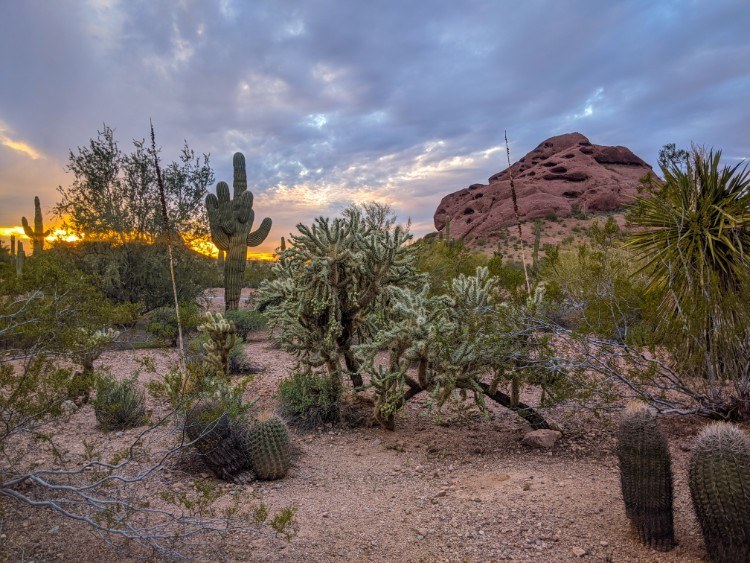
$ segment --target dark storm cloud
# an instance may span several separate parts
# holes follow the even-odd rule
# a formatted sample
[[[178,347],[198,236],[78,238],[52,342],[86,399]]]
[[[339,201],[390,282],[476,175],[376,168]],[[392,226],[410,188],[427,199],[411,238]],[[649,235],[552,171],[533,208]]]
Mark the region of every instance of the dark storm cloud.
[[[661,145],[671,141],[683,146],[693,141],[724,147],[727,157],[750,156],[750,95],[750,8],[740,0],[709,2],[456,2],[426,1],[136,2],[93,0],[86,2],[6,2],[0,8],[0,61],[3,69],[0,104],[0,225],[15,223],[18,175],[31,167],[29,154],[9,145],[23,143],[40,154],[26,189],[53,197],[54,185],[60,182],[68,148],[84,145],[104,121],[115,127],[122,144],[146,135],[149,116],[154,118],[165,155],[176,155],[184,138],[199,152],[211,152],[218,180],[231,177],[231,153],[245,151],[260,212],[276,218],[280,233],[290,231],[296,221],[333,212],[353,199],[373,197],[392,202],[403,215],[412,215],[419,230],[428,230],[437,201],[446,193],[485,179],[504,167],[503,130],[509,129],[515,159],[549,136],[577,129],[599,144],[624,144],[652,163]]]

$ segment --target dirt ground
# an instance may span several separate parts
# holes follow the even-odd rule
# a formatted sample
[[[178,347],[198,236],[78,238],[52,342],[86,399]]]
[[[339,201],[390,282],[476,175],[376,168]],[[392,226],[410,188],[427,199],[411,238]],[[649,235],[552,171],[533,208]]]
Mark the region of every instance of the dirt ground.
[[[296,507],[296,535],[289,541],[268,531],[207,538],[183,552],[190,559],[281,561],[486,561],[491,560],[698,561],[706,556],[690,504],[685,472],[691,444],[704,422],[688,418],[666,417],[662,421],[670,439],[675,479],[675,523],[678,546],[670,553],[659,553],[642,546],[629,528],[621,498],[614,446],[615,420],[562,410],[546,413],[561,424],[565,435],[551,451],[533,450],[519,443],[528,428],[515,414],[490,404],[489,417],[457,403],[446,407],[439,424],[418,399],[408,405],[394,433],[370,426],[351,428],[326,427],[308,433],[294,432],[292,438],[298,452],[294,466],[284,480],[236,485],[218,481],[201,467],[176,457],[140,487],[140,495],[149,500],[163,490],[187,490],[197,478],[206,478],[221,490],[220,504],[240,489],[250,501],[269,505],[271,512],[290,505]],[[0,496],[0,561],[159,559],[154,555],[116,541],[110,545],[84,525],[56,515],[47,509],[34,509]],[[65,464],[83,463],[86,447],[101,451],[104,458],[130,444],[140,429],[104,434],[97,425],[91,405],[86,405],[56,426]],[[249,389],[264,408],[272,408],[278,381],[287,375],[294,361],[259,332],[244,345],[247,356],[265,368]],[[143,384],[165,372],[176,359],[174,350],[112,351],[97,360],[119,377],[131,376],[137,359],[149,354],[155,361],[157,374],[140,374]],[[157,440],[174,440],[174,427],[157,430]],[[60,466],[60,462],[41,453],[32,463]],[[165,406],[149,396],[149,408],[155,417]]]

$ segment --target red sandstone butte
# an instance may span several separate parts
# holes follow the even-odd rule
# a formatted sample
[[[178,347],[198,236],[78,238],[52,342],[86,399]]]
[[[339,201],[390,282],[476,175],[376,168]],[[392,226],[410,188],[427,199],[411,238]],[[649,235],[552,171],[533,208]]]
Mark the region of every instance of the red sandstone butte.
[[[640,179],[653,171],[651,167],[626,147],[592,145],[584,135],[575,132],[549,138],[510,167],[516,189],[521,220],[526,221],[555,214],[559,216],[571,215],[574,205],[578,205],[581,212],[592,213],[614,211],[631,202],[637,193]],[[466,239],[496,235],[499,229],[515,223],[510,186],[510,175],[507,169],[489,178],[489,184],[475,184],[443,197],[434,216],[434,223],[438,231],[444,228],[448,216],[451,220],[451,237]]]

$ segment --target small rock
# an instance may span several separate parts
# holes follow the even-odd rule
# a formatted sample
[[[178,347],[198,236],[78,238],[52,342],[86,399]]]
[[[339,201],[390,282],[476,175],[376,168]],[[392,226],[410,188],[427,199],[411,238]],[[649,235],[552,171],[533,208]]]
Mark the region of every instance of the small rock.
[[[572,553],[577,557],[581,558],[585,556],[587,552],[585,549],[579,547],[575,547],[573,548],[572,549]]]
[[[419,533],[416,537],[416,539],[420,541],[424,539],[424,536],[420,534]]]
[[[605,547],[606,547],[610,544],[606,541],[600,541],[600,546]]]
[[[552,448],[557,440],[562,436],[562,433],[556,430],[540,429],[541,430],[536,430],[526,433],[522,441],[524,445],[536,448],[547,449]]]
[[[61,403],[61,409],[64,414],[69,416],[78,410],[78,406],[71,400],[66,400]]]
[[[59,531],[60,527],[56,525],[50,528],[47,533],[50,534],[57,534]]]

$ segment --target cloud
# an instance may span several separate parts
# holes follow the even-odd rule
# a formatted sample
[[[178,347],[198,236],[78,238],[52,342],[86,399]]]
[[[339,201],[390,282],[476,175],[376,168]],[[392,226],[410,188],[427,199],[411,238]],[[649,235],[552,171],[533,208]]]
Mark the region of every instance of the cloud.
[[[7,23],[0,37],[0,62],[4,71],[0,107],[6,137],[41,156],[30,171],[31,154],[1,140],[0,164],[8,164],[14,172],[0,171],[0,202],[7,207],[19,180],[35,191],[41,181],[69,181],[62,173],[68,150],[87,143],[104,121],[116,128],[121,143],[146,136],[152,117],[165,159],[175,158],[185,138],[198,152],[210,152],[217,180],[231,178],[231,155],[239,149],[245,153],[258,216],[274,217],[273,238],[316,215],[336,213],[349,202],[371,197],[392,203],[404,218],[411,215],[418,235],[431,229],[431,216],[443,195],[487,178],[505,167],[503,131],[508,130],[514,160],[553,134],[579,129],[595,143],[625,145],[651,163],[663,143],[673,142],[684,147],[694,141],[724,148],[727,155],[750,155],[750,116],[745,99],[750,88],[750,12],[734,0],[684,4],[638,0],[626,3],[576,2],[445,1],[388,3],[317,0],[302,3],[181,0],[173,3],[146,3],[111,0],[91,0],[85,3],[8,2],[0,4],[0,20]]]

